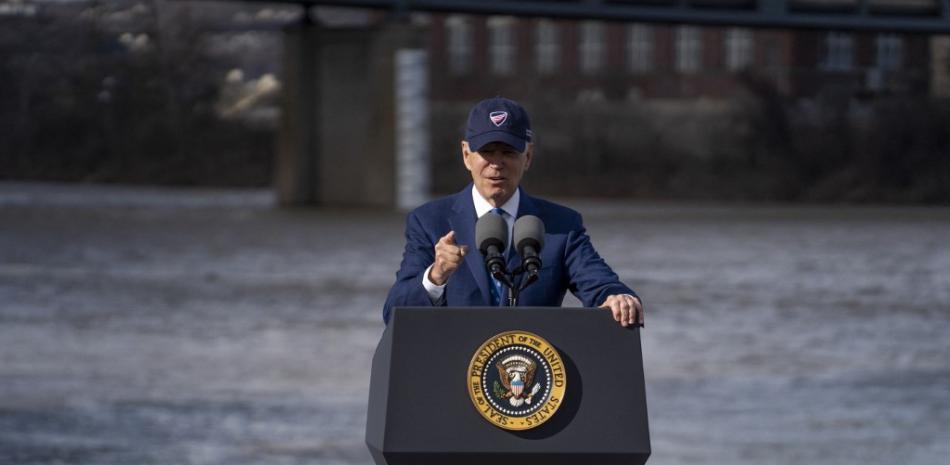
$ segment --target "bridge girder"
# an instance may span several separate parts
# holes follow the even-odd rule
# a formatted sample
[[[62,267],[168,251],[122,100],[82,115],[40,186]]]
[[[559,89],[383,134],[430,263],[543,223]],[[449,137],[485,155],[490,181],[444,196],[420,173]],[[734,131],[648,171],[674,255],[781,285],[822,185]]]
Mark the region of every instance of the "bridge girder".
[[[940,34],[950,33],[950,0],[916,0],[911,2],[894,0],[626,0],[369,0],[242,0],[240,1],[297,4],[307,8],[320,5],[380,9],[400,14],[411,12],[436,12],[579,19],[595,19],[613,21],[630,21],[677,24],[722,25],[769,28],[823,29]]]

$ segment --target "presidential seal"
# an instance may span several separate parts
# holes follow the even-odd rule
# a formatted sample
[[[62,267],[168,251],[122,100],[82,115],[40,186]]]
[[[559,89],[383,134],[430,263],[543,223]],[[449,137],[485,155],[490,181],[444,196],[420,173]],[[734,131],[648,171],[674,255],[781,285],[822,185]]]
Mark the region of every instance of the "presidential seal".
[[[470,397],[475,407],[484,418],[496,426],[510,430],[527,430],[538,426],[551,418],[562,404],[567,383],[565,369],[560,355],[552,345],[538,335],[529,332],[516,330],[502,333],[490,338],[477,349],[469,365],[467,385]]]

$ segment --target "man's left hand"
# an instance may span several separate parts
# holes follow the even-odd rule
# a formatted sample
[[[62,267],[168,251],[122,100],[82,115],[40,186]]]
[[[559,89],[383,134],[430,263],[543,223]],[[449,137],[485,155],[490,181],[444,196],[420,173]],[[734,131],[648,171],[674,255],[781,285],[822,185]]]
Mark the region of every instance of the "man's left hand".
[[[635,324],[642,327],[644,324],[644,314],[641,302],[638,298],[628,294],[610,295],[599,307],[606,308],[612,312],[614,319],[620,323],[624,327]]]

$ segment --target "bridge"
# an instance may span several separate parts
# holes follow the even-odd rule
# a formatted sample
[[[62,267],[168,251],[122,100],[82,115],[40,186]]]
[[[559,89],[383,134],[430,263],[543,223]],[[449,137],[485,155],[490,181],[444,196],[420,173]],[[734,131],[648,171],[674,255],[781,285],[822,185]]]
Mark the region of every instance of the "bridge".
[[[424,201],[429,193],[429,115],[425,32],[403,20],[414,12],[437,12],[676,24],[727,25],[761,28],[814,29],[915,33],[932,35],[950,33],[950,0],[511,0],[275,0],[281,3],[297,4],[307,12],[300,23],[284,29],[284,89],[276,171],[276,186],[281,204],[307,204],[357,205],[408,208]],[[311,20],[310,9],[316,6],[335,6],[373,9],[388,13],[389,20],[383,25],[362,30],[324,28]]]
[[[425,12],[445,12],[558,18],[695,24],[700,25],[730,25],[752,27],[767,27],[941,33],[950,32],[950,0],[510,0],[277,0],[270,3],[292,3],[306,8],[319,5],[370,8],[390,11],[397,15],[404,15],[414,11]],[[255,2],[261,0],[242,0]]]

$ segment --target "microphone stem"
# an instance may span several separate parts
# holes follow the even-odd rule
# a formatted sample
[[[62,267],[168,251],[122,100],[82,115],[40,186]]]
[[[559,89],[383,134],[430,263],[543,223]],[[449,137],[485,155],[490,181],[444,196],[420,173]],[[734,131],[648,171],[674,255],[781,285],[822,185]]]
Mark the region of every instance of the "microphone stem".
[[[508,303],[508,307],[516,307],[518,298],[520,293],[521,287],[520,285],[515,285],[514,281],[513,279],[509,288]]]

